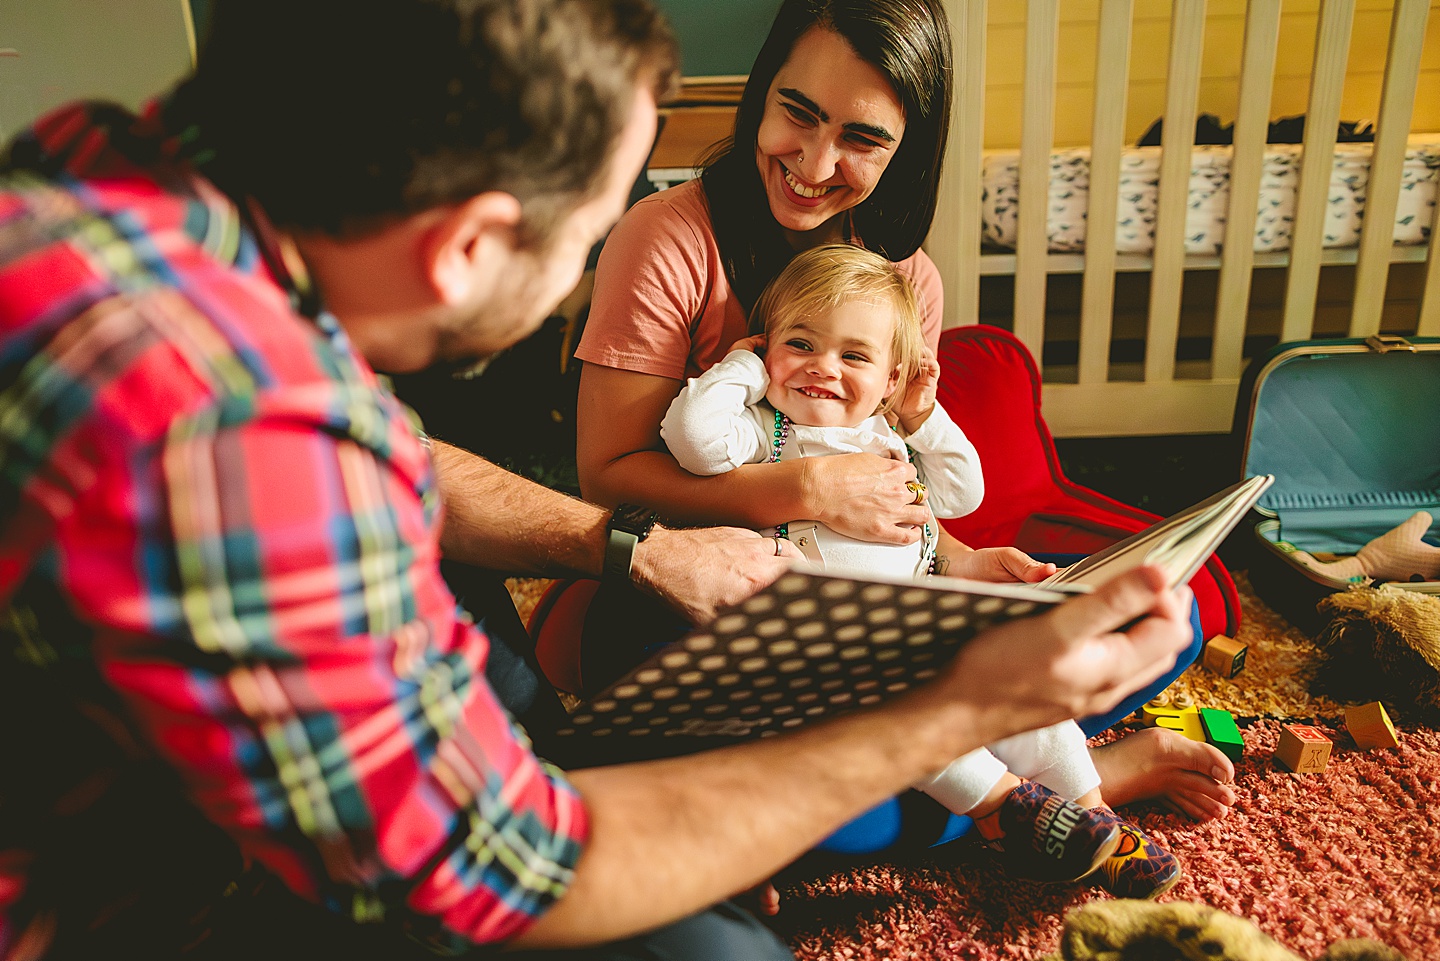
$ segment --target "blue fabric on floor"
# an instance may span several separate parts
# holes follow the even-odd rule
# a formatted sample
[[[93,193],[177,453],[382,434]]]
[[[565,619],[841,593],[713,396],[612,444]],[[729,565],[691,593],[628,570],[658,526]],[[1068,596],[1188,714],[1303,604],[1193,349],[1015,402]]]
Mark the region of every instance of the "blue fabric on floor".
[[[1079,725],[1087,738],[1107,729],[1141,708],[1146,703],[1168,688],[1200,655],[1204,645],[1198,605],[1192,604],[1191,616],[1192,640],[1191,646],[1180,654],[1174,667],[1152,684],[1126,699],[1109,713],[1079,720]]]

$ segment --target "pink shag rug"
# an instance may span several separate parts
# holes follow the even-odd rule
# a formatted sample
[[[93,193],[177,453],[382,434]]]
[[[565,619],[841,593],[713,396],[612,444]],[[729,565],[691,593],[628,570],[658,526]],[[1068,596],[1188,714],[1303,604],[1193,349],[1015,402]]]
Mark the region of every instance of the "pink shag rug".
[[[1259,720],[1245,726],[1246,752],[1237,769],[1238,804],[1227,819],[1200,825],[1159,809],[1127,812],[1183,858],[1187,876],[1163,899],[1197,901],[1253,921],[1266,933],[1302,957],[1317,957],[1336,939],[1366,937],[1388,944],[1415,961],[1440,958],[1440,732],[1400,727],[1400,749],[1361,752],[1343,731],[1330,728],[1335,745],[1326,771],[1316,775],[1292,775],[1271,758],[1280,734],[1277,720]],[[935,852],[928,863],[860,868],[782,887],[782,913],[775,923],[802,961],[1037,959],[1057,951],[1064,912],[1107,895],[1074,887],[1006,879],[963,839]]]
[[[1405,705],[1386,704],[1402,742],[1397,750],[1360,751],[1342,727],[1343,705],[1309,692],[1308,675],[1315,645],[1256,598],[1243,572],[1236,572],[1244,616],[1237,638],[1249,646],[1246,668],[1231,680],[1193,666],[1171,687],[1203,706],[1226,708],[1235,714],[1247,746],[1236,773],[1238,803],[1225,820],[1200,825],[1160,808],[1128,808],[1123,812],[1179,854],[1187,875],[1162,901],[1196,901],[1250,920],[1288,950],[1313,959],[1338,939],[1369,938],[1385,943],[1414,961],[1440,961],[1440,731],[1406,721]],[[977,961],[1044,958],[1057,952],[1065,912],[1108,895],[1089,889],[1008,879],[965,839],[927,853],[925,861],[790,874],[779,880],[783,909],[772,925],[794,948],[799,961]],[[1327,769],[1321,774],[1294,775],[1273,760],[1281,723],[1314,723],[1330,732],[1334,745]],[[515,580],[510,586],[524,617],[547,582]]]

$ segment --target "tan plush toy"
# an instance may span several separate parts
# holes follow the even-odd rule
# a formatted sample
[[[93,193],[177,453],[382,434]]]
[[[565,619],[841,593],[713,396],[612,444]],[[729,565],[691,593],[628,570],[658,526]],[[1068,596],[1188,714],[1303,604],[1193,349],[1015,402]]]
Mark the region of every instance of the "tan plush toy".
[[[1440,548],[1423,542],[1423,536],[1432,524],[1432,514],[1420,510],[1392,530],[1370,541],[1354,555],[1325,562],[1304,551],[1294,549],[1290,555],[1309,568],[1332,578],[1353,583],[1380,581],[1440,580]]]
[[[1090,903],[1068,914],[1061,937],[1061,952],[1049,961],[1247,961],[1304,961],[1272,939],[1247,920],[1198,903],[1182,902],[1163,903],[1135,900],[1115,900]],[[1380,943],[1364,939],[1335,942],[1322,957],[1320,961],[1406,961],[1401,953]]]

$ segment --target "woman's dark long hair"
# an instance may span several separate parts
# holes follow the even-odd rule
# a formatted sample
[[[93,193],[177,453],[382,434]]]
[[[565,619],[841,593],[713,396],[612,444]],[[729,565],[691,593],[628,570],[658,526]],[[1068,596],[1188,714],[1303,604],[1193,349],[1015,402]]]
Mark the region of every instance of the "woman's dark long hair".
[[[952,90],[952,49],[949,25],[940,0],[785,0],[751,71],[738,106],[733,134],[706,157],[702,181],[722,258],[731,284],[747,313],[764,287],[794,255],[772,213],[753,154],[770,85],[799,38],[814,26],[832,30],[845,39],[860,58],[877,68],[889,81],[902,102],[907,124],[901,142],[871,196],[851,211],[855,233],[870,248],[897,262],[918,251],[930,228],[948,132]]]

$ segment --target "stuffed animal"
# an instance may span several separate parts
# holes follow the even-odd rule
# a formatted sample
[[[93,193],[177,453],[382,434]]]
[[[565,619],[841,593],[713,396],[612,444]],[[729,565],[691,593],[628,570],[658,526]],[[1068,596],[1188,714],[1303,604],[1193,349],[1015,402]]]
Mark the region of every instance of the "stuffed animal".
[[[1159,903],[1136,900],[1110,900],[1090,903],[1067,915],[1061,938],[1061,952],[1047,961],[1305,961],[1280,945],[1247,920],[1198,903],[1181,902]],[[1318,961],[1406,961],[1399,951],[1371,940],[1343,940],[1332,945]]]
[[[1358,583],[1385,581],[1440,580],[1440,548],[1425,542],[1423,538],[1433,521],[1432,515],[1424,511],[1418,511],[1394,529],[1370,541],[1354,555],[1325,562],[1304,551],[1292,550],[1290,555],[1309,568],[1337,580]]]
[[[1321,599],[1317,611],[1327,621],[1315,638],[1317,653],[1312,666],[1312,692],[1347,702],[1381,701],[1394,706],[1410,720],[1428,724],[1440,724],[1440,597],[1388,586],[1381,588],[1354,586]]]

